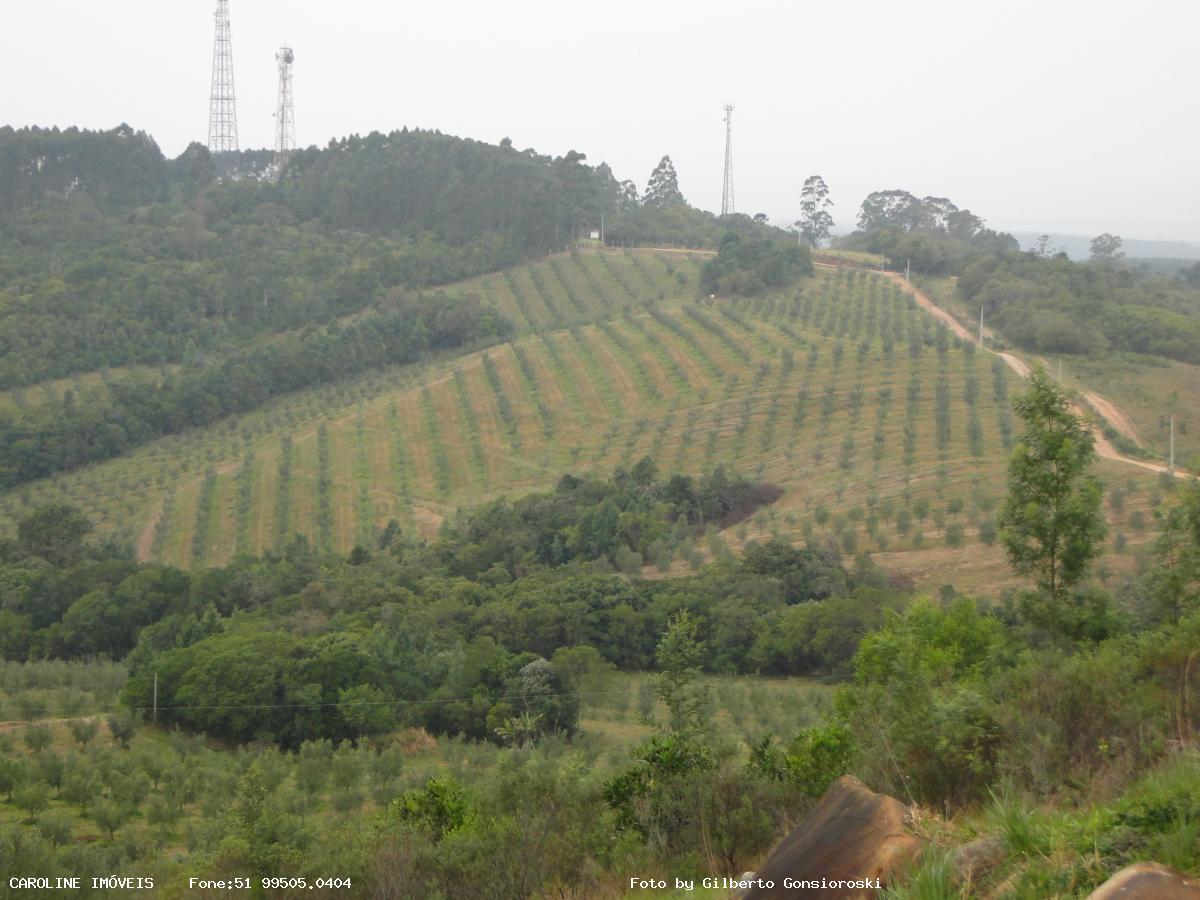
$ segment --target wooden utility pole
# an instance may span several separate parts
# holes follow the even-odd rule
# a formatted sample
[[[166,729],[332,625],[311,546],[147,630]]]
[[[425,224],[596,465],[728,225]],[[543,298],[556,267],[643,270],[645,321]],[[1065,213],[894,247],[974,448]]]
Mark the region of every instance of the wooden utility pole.
[[[1174,436],[1175,432],[1174,425],[1174,413],[1172,412],[1170,416],[1169,451],[1169,472],[1173,477],[1175,472],[1175,457]]]

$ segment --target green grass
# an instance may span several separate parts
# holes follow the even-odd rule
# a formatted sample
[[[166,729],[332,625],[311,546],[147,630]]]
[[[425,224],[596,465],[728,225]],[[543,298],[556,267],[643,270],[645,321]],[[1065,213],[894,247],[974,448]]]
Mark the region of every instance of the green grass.
[[[1170,755],[1115,796],[1074,801],[1064,797],[1051,804],[1043,798],[1002,794],[947,821],[929,813],[919,818],[918,828],[929,842],[911,881],[886,893],[891,900],[998,895],[1016,897],[1084,897],[1126,865],[1145,860],[1155,860],[1193,877],[1200,875],[1200,762],[1193,748]],[[965,889],[955,884],[949,862],[953,849],[983,835],[998,838],[1003,846],[998,863]]]

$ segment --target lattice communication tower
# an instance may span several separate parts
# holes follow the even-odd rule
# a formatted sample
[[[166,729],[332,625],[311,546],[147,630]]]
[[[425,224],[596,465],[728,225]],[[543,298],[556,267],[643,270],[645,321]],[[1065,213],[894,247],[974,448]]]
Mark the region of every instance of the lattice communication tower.
[[[215,153],[239,150],[230,21],[228,0],[218,0],[215,16],[215,37],[213,58],[208,145],[210,151]]]
[[[721,216],[732,215],[735,211],[733,175],[732,136],[732,114],[735,107],[732,103],[724,104],[726,133],[725,160]]]
[[[291,47],[283,46],[276,55],[279,76],[278,97],[276,116],[276,131],[274,167],[277,174],[281,173],[296,145],[293,94],[293,76],[294,52]]]

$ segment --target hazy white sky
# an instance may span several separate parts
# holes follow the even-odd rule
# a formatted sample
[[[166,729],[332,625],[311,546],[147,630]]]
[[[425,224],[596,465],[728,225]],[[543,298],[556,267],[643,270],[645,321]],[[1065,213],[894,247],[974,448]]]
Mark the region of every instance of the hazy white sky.
[[[1200,240],[1200,54],[1195,50],[1200,4],[1192,0],[1068,0],[829,2],[560,2],[395,2],[391,0],[230,0],[242,147],[271,145],[275,88],[274,51],[285,41],[295,48],[296,131],[302,144],[324,144],[330,137],[410,126],[535,148],[556,155],[575,148],[642,186],[662,153],[673,156],[687,200],[706,209],[719,208],[723,159],[722,102],[735,101],[735,180],[738,211],[767,213],[778,224],[794,219],[803,177],[820,172],[831,186],[838,226],[851,225],[861,199],[872,189],[902,187],[917,194],[946,195],[1001,228]],[[0,123],[110,127],[122,121],[151,132],[170,156],[206,137],[214,0],[40,0],[6,5],[0,39]]]

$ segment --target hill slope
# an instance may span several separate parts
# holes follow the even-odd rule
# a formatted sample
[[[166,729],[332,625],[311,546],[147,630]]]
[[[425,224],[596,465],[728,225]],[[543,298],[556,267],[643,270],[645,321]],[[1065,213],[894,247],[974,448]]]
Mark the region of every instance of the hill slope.
[[[828,270],[782,294],[752,301],[694,301],[700,256],[659,252],[592,251],[563,254],[456,285],[449,290],[479,294],[519,324],[516,340],[469,355],[374,372],[369,376],[298,394],[211,428],[159,441],[128,456],[4,496],[0,511],[10,521],[30,506],[56,499],[79,504],[108,532],[137,545],[138,555],[188,567],[221,564],[236,555],[276,549],[298,532],[320,547],[343,552],[370,543],[391,518],[406,532],[429,536],[455,509],[548,486],[565,470],[608,470],[650,455],[662,469],[694,472],[724,464],[783,486],[786,496],[752,524],[703,544],[706,555],[764,534],[835,540],[848,554],[865,549],[924,583],[992,584],[1007,578],[1000,553],[990,543],[1011,427],[1009,396],[1017,380],[953,339],[894,284],[869,272]],[[681,565],[696,548],[665,548],[659,565]],[[1114,464],[1113,478],[1130,476]]]

